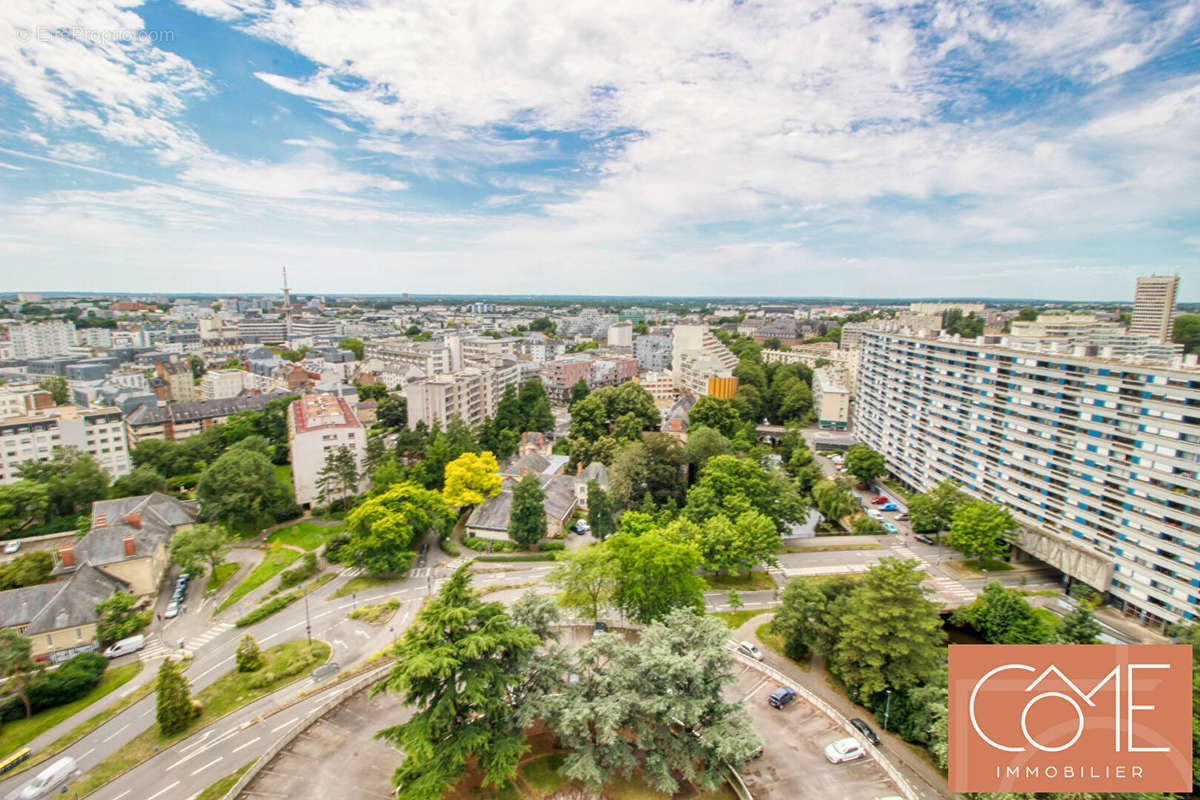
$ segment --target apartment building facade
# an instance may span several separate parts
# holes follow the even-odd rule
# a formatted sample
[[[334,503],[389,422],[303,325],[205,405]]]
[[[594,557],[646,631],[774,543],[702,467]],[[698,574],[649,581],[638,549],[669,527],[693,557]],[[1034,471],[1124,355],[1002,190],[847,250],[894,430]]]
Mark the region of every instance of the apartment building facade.
[[[481,424],[485,418],[494,414],[505,387],[519,385],[521,372],[517,362],[509,359],[496,359],[489,365],[466,367],[456,372],[408,382],[403,391],[407,402],[408,426],[413,429],[420,421],[429,427],[438,425],[444,428],[453,417],[458,417],[471,427]]]
[[[328,454],[345,446],[352,454],[361,471],[366,451],[366,430],[346,400],[331,393],[307,394],[288,405],[287,418],[294,490],[296,502],[306,507],[323,502],[319,481]]]
[[[1170,342],[1172,335],[1172,316],[1174,311],[1179,278],[1173,276],[1144,276],[1137,279],[1134,302],[1129,328],[1130,332],[1151,337],[1158,342]]]
[[[415,342],[407,337],[389,337],[384,339],[366,341],[364,348],[364,359],[372,368],[384,373],[403,375],[414,371],[421,376],[426,377],[452,372],[460,368],[460,353],[456,352],[452,342]]]
[[[74,406],[61,406],[28,416],[11,417],[0,421],[0,483],[10,483],[20,480],[17,471],[21,464],[27,461],[46,461],[52,457],[54,449],[60,447],[75,447],[94,457],[113,481],[129,473],[132,469],[122,415],[119,409],[111,407],[81,409]]]
[[[830,430],[844,430],[848,427],[850,416],[850,392],[844,382],[842,372],[829,367],[820,367],[814,370],[812,386],[813,408],[819,427]]]
[[[1017,548],[1106,593],[1118,607],[1149,625],[1194,619],[1200,599],[1200,374],[1193,361],[1184,369],[1133,365],[1076,354],[1041,353],[1015,349],[1001,336],[959,341],[954,337],[934,339],[901,332],[863,331],[854,414],[855,436],[884,455],[890,471],[915,489],[928,489],[945,479],[957,480],[970,495],[1006,505],[1020,525],[1013,541]]]
[[[244,390],[247,374],[245,370],[231,368],[210,370],[203,375],[199,387],[200,400],[218,400],[236,397]]]
[[[9,335],[13,358],[35,358],[56,355],[68,352],[77,342],[76,327],[71,321],[54,320],[39,323],[17,324],[9,326]]]
[[[650,335],[637,336],[633,341],[634,356],[638,359],[640,370],[649,372],[663,372],[671,369],[672,361],[672,338],[668,336]]]

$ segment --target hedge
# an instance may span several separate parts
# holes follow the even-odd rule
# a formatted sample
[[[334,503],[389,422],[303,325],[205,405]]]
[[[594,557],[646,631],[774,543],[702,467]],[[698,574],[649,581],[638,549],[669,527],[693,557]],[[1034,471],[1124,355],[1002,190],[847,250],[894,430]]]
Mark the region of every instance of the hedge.
[[[246,627],[264,619],[281,610],[300,598],[300,594],[294,592],[278,596],[271,600],[260,605],[235,621],[235,627]]]
[[[62,664],[54,671],[45,673],[31,683],[27,690],[32,714],[51,708],[73,702],[90,692],[100,681],[109,663],[108,659],[98,653],[86,652],[76,655]],[[0,702],[0,721],[12,721],[25,718],[25,706],[19,696],[11,695]]]

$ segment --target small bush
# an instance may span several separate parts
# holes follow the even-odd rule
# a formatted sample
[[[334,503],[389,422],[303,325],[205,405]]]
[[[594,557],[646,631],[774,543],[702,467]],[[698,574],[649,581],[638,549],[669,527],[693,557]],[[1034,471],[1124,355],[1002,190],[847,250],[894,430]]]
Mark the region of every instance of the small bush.
[[[565,550],[566,544],[561,541],[548,541],[542,543],[539,548],[539,550],[544,552]]]
[[[273,517],[276,522],[281,522],[301,517],[304,513],[303,509],[300,505],[293,502],[282,506],[272,514]]]
[[[35,713],[72,702],[84,696],[98,685],[108,665],[108,659],[97,653],[80,653],[60,665],[57,670],[43,674],[32,681],[27,690],[31,713]],[[13,695],[0,702],[0,721],[11,721],[25,718],[25,707],[19,696]]]
[[[514,542],[507,540],[496,540],[479,537],[464,537],[462,541],[463,545],[470,549],[478,551],[487,551],[490,544],[492,552],[515,552],[521,550],[521,547]]]
[[[1071,586],[1069,593],[1070,596],[1093,607],[1099,605],[1103,598],[1101,594],[1084,583],[1076,583]]]
[[[170,489],[178,491],[194,488],[198,481],[198,474],[194,473],[173,476],[166,478],[166,486]]]
[[[323,553],[325,559],[331,563],[342,563],[345,554],[343,549],[350,543],[350,534],[345,531],[341,531],[332,535],[327,539]]]
[[[286,589],[297,585],[315,574],[317,570],[317,559],[314,553],[306,552],[299,565],[281,573],[279,585],[281,589]]]
[[[441,549],[448,555],[455,558],[461,554],[461,548],[455,542],[448,538],[440,542]]]
[[[251,625],[276,613],[299,599],[300,595],[296,593],[288,593],[274,598],[260,605],[235,621],[235,627],[245,627]]]
[[[251,635],[247,634],[243,637],[236,651],[236,665],[239,672],[254,672],[262,667],[262,658],[261,651],[256,641]]]

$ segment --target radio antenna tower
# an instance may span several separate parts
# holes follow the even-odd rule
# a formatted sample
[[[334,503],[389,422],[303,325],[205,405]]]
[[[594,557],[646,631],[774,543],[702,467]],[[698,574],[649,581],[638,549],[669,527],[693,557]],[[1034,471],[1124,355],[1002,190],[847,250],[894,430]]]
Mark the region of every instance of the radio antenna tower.
[[[286,265],[282,269],[283,288],[282,286],[284,308],[285,324],[285,337],[290,337],[292,330],[292,306],[290,296],[290,292],[288,287]]]

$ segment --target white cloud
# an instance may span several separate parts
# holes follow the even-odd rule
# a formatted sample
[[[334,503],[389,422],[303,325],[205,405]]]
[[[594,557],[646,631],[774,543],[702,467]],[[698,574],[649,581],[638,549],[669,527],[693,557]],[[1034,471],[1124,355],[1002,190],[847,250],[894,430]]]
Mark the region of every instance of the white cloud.
[[[336,149],[336,145],[325,139],[318,137],[310,137],[303,139],[285,139],[282,143],[286,145],[304,148]]]

